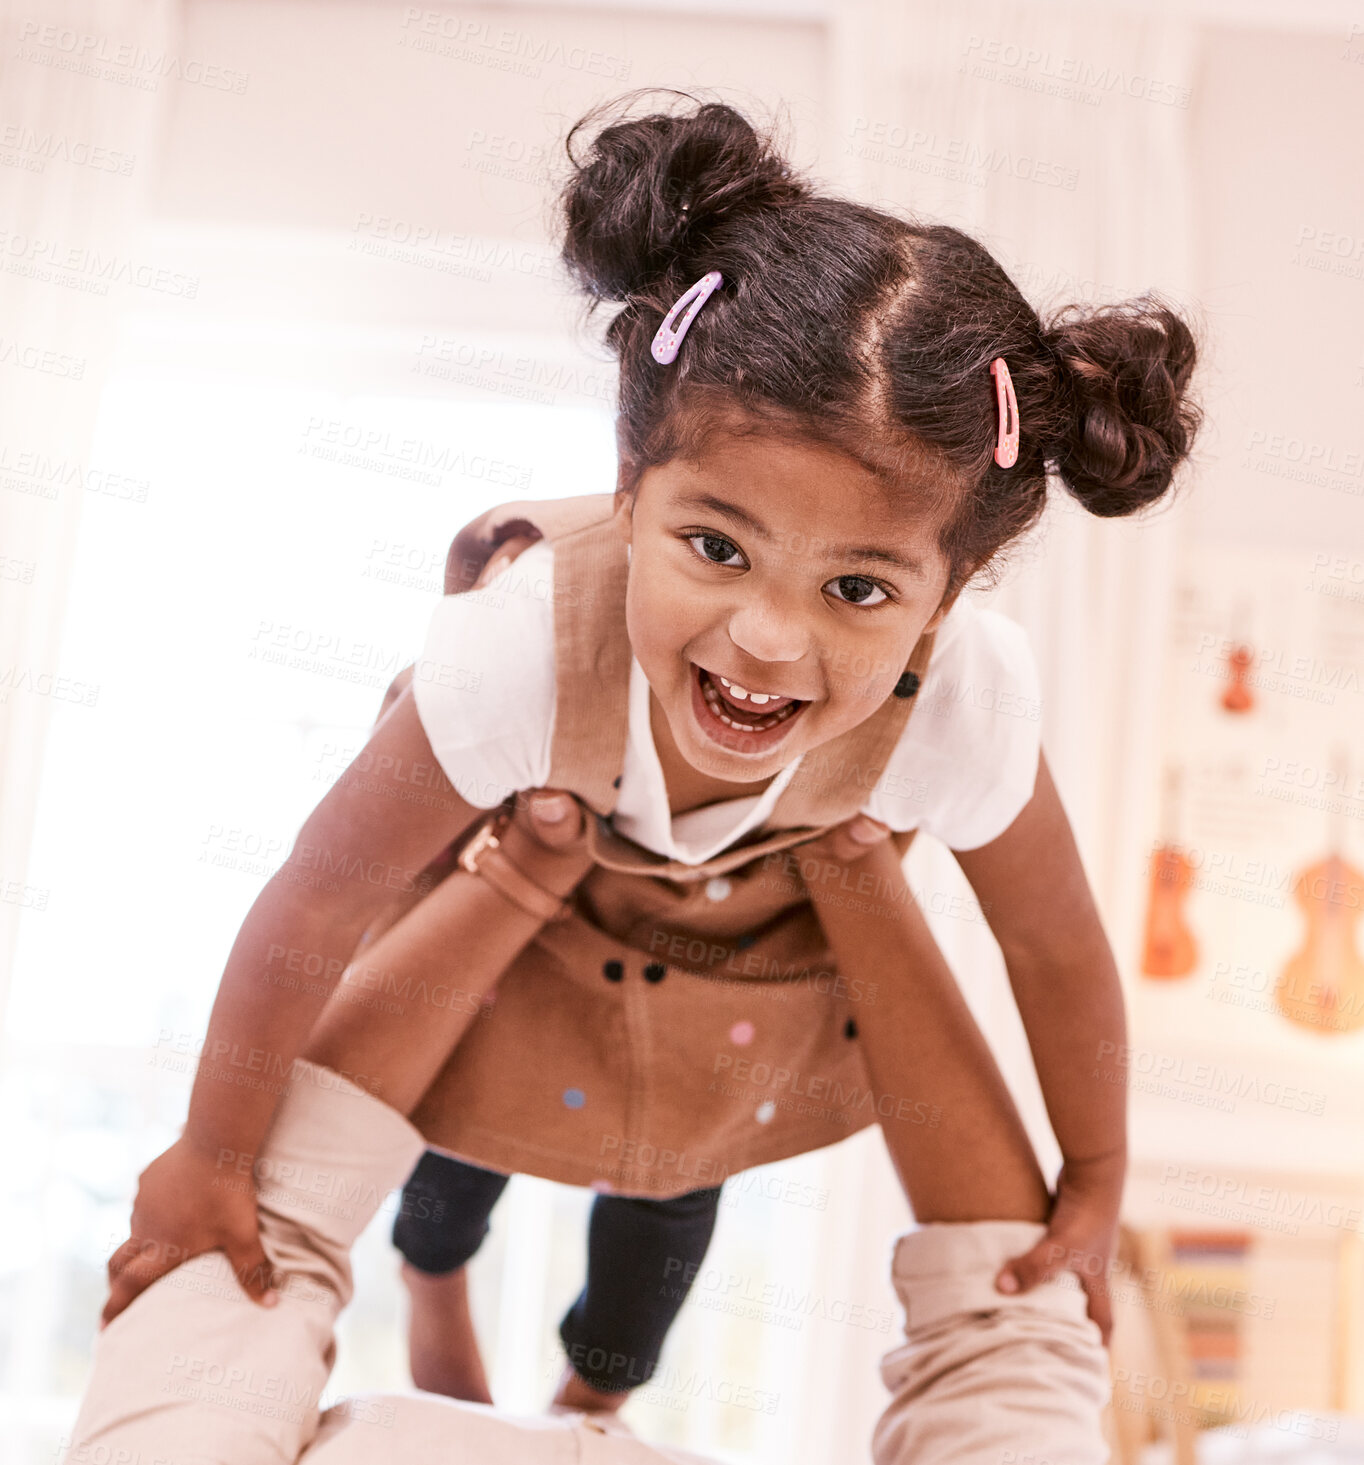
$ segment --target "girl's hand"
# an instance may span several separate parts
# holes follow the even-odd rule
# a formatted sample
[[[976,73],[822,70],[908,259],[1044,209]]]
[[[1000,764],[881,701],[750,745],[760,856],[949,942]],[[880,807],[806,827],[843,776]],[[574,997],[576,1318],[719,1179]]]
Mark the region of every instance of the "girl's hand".
[[[182,1136],[142,1172],[131,1218],[130,1237],[115,1252],[106,1266],[111,1288],[99,1325],[103,1328],[149,1285],[193,1257],[217,1249],[225,1252],[241,1284],[252,1300],[271,1307],[278,1299],[271,1287],[272,1270],[259,1239],[255,1181],[248,1168],[245,1174],[196,1148]]]
[[[996,1288],[1007,1293],[1025,1292],[1067,1270],[1075,1272],[1087,1297],[1089,1318],[1099,1327],[1105,1347],[1110,1341],[1113,1323],[1109,1278],[1117,1237],[1125,1156],[1112,1156],[1096,1161],[1063,1163],[1046,1235],[1027,1253],[1009,1260],[996,1278]]]

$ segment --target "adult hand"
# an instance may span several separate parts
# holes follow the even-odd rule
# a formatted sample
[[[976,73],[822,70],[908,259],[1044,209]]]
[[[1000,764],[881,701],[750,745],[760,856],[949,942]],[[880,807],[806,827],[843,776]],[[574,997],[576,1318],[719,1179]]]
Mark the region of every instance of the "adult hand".
[[[107,1264],[111,1292],[100,1317],[102,1329],[148,1286],[194,1256],[216,1249],[224,1250],[244,1290],[255,1302],[271,1306],[278,1300],[271,1286],[272,1270],[259,1238],[254,1177],[224,1168],[217,1157],[198,1150],[183,1135],[141,1173],[131,1218],[129,1238],[118,1247]]]
[[[803,857],[811,856],[842,865],[856,863],[874,847],[890,837],[889,826],[865,814],[856,814],[817,839],[801,843],[795,847]]]
[[[582,850],[585,836],[584,811],[574,796],[560,790],[544,789],[531,791],[517,797],[514,817],[507,833],[520,829],[547,850],[557,853],[572,853]],[[818,838],[796,846],[803,854],[811,854],[843,864],[853,863],[890,835],[889,826],[867,815],[859,813]],[[516,845],[531,852],[531,841]]]
[[[573,795],[558,789],[539,789],[518,793],[514,802],[512,819],[500,837],[501,846],[510,861],[527,876],[556,894],[567,895],[589,870],[592,862],[586,850],[584,808]]]

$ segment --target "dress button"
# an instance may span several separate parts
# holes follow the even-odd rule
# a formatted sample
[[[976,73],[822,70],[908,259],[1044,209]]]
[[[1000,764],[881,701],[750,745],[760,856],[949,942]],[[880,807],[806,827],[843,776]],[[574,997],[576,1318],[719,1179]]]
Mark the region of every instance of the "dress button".
[[[660,982],[666,976],[666,964],[652,962],[645,965],[643,969],[643,975],[646,980],[652,983]]]
[[[603,974],[609,981],[618,982],[623,981],[624,971],[623,963],[617,960],[609,960],[604,963]]]
[[[731,894],[733,888],[732,882],[723,876],[716,876],[709,879],[704,887],[707,898],[712,901],[717,902],[724,900]]]

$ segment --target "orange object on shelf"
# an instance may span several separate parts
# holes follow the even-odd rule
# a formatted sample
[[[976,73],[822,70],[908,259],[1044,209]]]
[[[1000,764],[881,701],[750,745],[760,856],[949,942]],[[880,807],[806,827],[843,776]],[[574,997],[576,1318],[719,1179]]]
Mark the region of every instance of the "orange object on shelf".
[[[1274,990],[1275,1001],[1281,1012],[1291,1021],[1323,1033],[1352,1032],[1364,1024],[1364,960],[1358,952],[1354,929],[1364,902],[1364,875],[1334,852],[1325,859],[1303,870],[1294,883],[1293,894],[1308,923],[1304,943],[1285,965]]]
[[[1254,710],[1255,696],[1246,679],[1254,660],[1251,651],[1243,645],[1238,645],[1230,651],[1227,658],[1230,680],[1220,699],[1222,708],[1230,713],[1241,714]]]
[[[1166,835],[1153,851],[1141,969],[1144,975],[1158,979],[1184,978],[1194,971],[1198,958],[1197,945],[1185,918],[1183,907],[1188,892],[1195,884],[1194,870],[1173,837],[1180,777],[1177,768],[1167,771],[1161,823]]]
[[[1343,857],[1342,805],[1336,801],[1330,815],[1330,851],[1324,859],[1301,870],[1294,883],[1293,894],[1308,923],[1303,944],[1286,963],[1274,990],[1275,1003],[1289,1020],[1321,1033],[1345,1033],[1364,1027],[1364,960],[1358,949],[1355,928],[1364,907],[1364,876]],[[1337,747],[1332,761],[1336,787],[1345,788],[1346,749]]]

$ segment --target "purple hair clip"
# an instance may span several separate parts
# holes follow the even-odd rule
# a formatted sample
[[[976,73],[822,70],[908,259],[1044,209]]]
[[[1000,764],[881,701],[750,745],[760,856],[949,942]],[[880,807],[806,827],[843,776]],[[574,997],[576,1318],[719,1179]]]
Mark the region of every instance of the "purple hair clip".
[[[722,283],[723,275],[713,269],[696,282],[676,300],[659,327],[652,341],[651,352],[655,360],[661,364],[669,364],[675,359],[682,339],[699,310],[716,288]],[[678,321],[678,313],[686,309]]]

